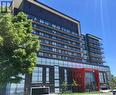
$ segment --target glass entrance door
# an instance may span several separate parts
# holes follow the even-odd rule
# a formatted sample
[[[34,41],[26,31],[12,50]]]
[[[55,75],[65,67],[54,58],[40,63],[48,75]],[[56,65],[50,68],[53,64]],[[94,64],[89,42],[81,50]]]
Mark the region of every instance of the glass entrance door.
[[[86,91],[96,91],[97,85],[96,84],[95,75],[94,77],[94,72],[86,72],[85,75],[85,81],[86,87]]]

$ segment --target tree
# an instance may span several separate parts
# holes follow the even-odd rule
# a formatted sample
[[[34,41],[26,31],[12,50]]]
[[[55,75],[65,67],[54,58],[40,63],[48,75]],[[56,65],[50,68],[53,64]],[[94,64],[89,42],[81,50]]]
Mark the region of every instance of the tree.
[[[116,89],[116,77],[112,75],[112,77],[108,84],[111,88],[112,90]]]
[[[77,92],[78,89],[76,88],[80,85],[77,83],[78,82],[73,79],[72,86],[72,88],[73,92]]]
[[[26,17],[28,16],[26,15],[22,12],[21,11],[18,15],[14,16],[11,14],[0,15],[0,84],[15,83],[17,83],[21,81],[22,80],[22,76],[20,75],[31,74],[33,70],[36,64],[37,52],[39,49],[39,43],[38,36],[32,34],[32,21]]]
[[[73,79],[72,86],[76,86],[76,88],[79,84],[76,83],[78,82]]]
[[[67,86],[68,86],[67,82],[63,81],[61,85],[62,87],[62,93],[66,93],[67,91]]]

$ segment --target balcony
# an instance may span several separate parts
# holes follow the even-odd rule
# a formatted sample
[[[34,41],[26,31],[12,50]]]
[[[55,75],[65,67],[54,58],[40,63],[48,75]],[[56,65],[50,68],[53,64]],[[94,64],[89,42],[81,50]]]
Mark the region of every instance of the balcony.
[[[47,35],[51,36],[52,39],[52,37],[56,37],[60,39],[62,39],[60,40],[64,42],[65,40],[65,43],[68,43],[68,41],[74,42],[78,44],[82,43],[76,39],[77,40],[69,39],[68,37],[55,34],[53,34],[50,30],[50,32],[42,30],[38,28],[34,28],[35,31],[39,31]],[[42,35],[39,35],[39,32],[38,35],[40,36]],[[50,38],[50,37],[49,36],[49,38]]]
[[[80,38],[75,38],[75,37],[64,34],[60,33],[59,31],[54,33],[52,29],[50,29],[43,27],[39,25],[35,25],[35,27],[33,24],[33,27],[35,30],[43,32],[51,35],[59,37],[64,39],[78,43],[81,43]],[[67,34],[68,34],[68,33],[67,32]]]
[[[99,50],[103,50],[103,48],[99,45],[94,44],[90,43],[89,42],[89,47],[94,48]]]
[[[63,56],[75,58],[80,59],[82,59],[80,54],[80,57],[78,54],[77,56],[71,55],[66,54],[57,52],[49,51],[44,49],[40,49],[40,52],[52,54]]]
[[[102,58],[100,59],[105,58],[100,54],[90,53],[90,55],[89,56],[97,58]]]
[[[38,54],[39,57],[47,58],[60,60],[74,62],[82,62],[82,58],[80,57],[79,57],[75,56],[77,57],[73,56],[74,57],[67,55],[65,55],[57,53],[45,51],[39,51],[40,54]],[[42,53],[40,53],[40,52],[41,52]]]
[[[50,29],[57,31],[66,35],[72,36],[73,37],[80,38],[80,37],[77,33],[77,36],[70,33],[65,32],[61,30],[55,28],[49,25],[43,24],[36,20],[35,20],[32,22],[42,26],[47,28]]]
[[[90,62],[93,63],[98,63],[102,64],[106,62],[102,60],[90,59]]]
[[[83,53],[81,51],[77,50],[67,49],[62,47],[49,44],[40,43],[42,44],[39,45],[43,45],[55,48],[63,50],[72,52],[77,53]]]
[[[79,51],[77,50],[81,48],[80,46],[77,46],[65,43],[63,41],[51,39],[49,38],[40,36],[41,42],[43,42],[44,43],[42,40],[48,40],[49,42],[48,43],[54,46],[52,43],[53,42],[57,45],[54,45],[65,49],[70,49],[75,51]],[[47,43],[45,43],[45,44],[46,44]]]
[[[91,43],[96,45],[99,46],[103,45],[103,44],[99,42],[101,41],[92,40],[91,41],[89,37],[88,42],[89,43]]]
[[[97,49],[90,48],[89,51],[90,52],[98,54],[102,54],[100,55],[104,54],[104,52],[100,50],[95,50]]]

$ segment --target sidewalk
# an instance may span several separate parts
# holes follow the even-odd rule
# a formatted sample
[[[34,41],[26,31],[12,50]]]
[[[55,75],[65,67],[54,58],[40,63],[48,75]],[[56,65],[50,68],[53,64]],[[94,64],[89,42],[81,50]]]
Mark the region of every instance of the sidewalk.
[[[79,94],[72,94],[74,93],[68,94],[48,94],[51,95],[114,95],[110,92],[106,92],[108,93],[96,93],[98,94],[93,93],[83,94],[85,93]]]

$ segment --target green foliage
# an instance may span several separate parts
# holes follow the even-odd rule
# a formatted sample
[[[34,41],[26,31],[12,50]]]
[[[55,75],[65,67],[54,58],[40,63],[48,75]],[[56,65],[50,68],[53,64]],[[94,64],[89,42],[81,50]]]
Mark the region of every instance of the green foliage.
[[[67,82],[63,81],[61,85],[62,87],[62,93],[66,93],[67,91],[67,86],[68,86]]]
[[[75,86],[77,87],[78,86],[80,85],[76,83],[78,82],[73,79],[72,86],[76,87]]]
[[[116,76],[115,78],[112,74],[112,77],[108,84],[111,88],[112,90],[115,89],[116,89]]]
[[[27,73],[29,74],[32,73],[34,66],[35,68],[37,55],[36,53],[39,49],[39,43],[38,37],[32,34],[32,22],[29,18],[28,20],[27,17],[24,13],[20,12],[18,15],[14,16],[10,14],[0,15],[0,84],[9,83],[19,83],[22,78],[22,77],[18,75],[23,75]]]
[[[3,44],[3,39],[0,35],[0,46],[4,45]]]
[[[80,90],[78,90],[79,85],[77,81],[78,80],[74,80],[74,78],[71,85],[72,89],[72,92],[76,92]]]

